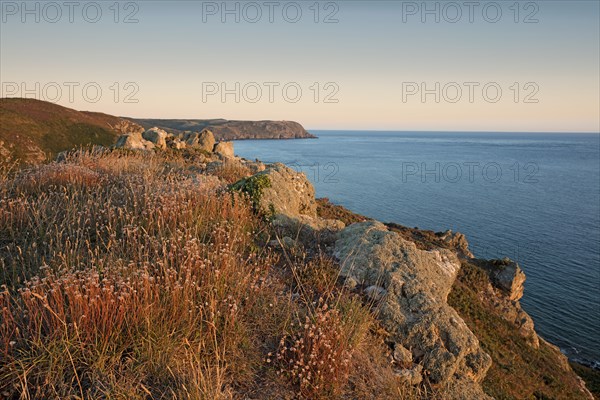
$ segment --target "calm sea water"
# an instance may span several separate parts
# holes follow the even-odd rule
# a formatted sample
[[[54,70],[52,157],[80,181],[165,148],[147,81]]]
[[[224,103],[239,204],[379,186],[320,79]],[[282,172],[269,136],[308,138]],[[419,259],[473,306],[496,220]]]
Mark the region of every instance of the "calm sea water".
[[[466,233],[472,251],[479,257],[492,258],[509,257],[518,261],[527,275],[523,307],[533,316],[538,332],[573,358],[600,365],[600,134],[486,133],[313,131],[320,139],[295,140],[239,141],[235,143],[236,153],[242,157],[270,162],[283,162],[306,173],[315,186],[318,197],[325,197],[354,211],[380,220],[439,231],[449,229]]]

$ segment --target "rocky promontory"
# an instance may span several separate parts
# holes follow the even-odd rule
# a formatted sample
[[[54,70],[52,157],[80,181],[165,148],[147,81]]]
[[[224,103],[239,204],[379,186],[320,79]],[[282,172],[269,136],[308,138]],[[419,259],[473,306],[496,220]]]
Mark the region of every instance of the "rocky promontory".
[[[249,139],[292,139],[315,138],[315,136],[306,131],[301,124],[293,121],[242,121],[219,119],[131,119],[147,129],[154,127],[158,127],[175,134],[180,134],[188,132],[198,132],[207,129],[214,133],[217,140],[227,141]]]

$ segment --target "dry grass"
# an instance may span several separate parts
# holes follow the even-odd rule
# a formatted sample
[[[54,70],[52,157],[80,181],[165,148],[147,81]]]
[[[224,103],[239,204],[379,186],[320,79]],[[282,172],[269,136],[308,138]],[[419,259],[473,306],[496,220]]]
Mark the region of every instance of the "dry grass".
[[[220,171],[222,186],[213,177],[185,173],[190,165],[161,156],[123,152],[83,151],[71,154],[64,162],[47,164],[18,172],[5,167],[0,172],[0,393],[14,399],[59,398],[195,399],[264,398],[299,396],[305,398],[363,398],[367,386],[381,398],[397,398],[403,392],[386,361],[362,366],[375,350],[385,355],[385,344],[372,333],[374,324],[369,308],[334,284],[332,261],[324,258],[291,260],[265,249],[271,230],[266,220],[254,214],[248,199],[222,190],[225,184],[247,171]]]
[[[232,184],[244,178],[251,176],[252,174],[249,168],[237,162],[233,162],[225,160],[222,165],[215,169],[214,175],[222,179],[227,183]]]

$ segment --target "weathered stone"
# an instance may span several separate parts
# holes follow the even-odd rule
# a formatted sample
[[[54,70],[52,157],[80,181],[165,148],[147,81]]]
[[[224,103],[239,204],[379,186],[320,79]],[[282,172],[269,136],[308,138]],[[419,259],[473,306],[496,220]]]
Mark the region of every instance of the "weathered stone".
[[[117,148],[121,148],[131,150],[153,150],[155,147],[153,143],[144,139],[141,133],[137,132],[123,135],[119,137],[115,146]]]
[[[258,160],[254,161],[247,160],[245,159],[241,159],[241,163],[250,170],[251,173],[254,174],[264,171],[266,169],[266,165]]]
[[[423,369],[421,365],[416,365],[410,369],[402,369],[396,372],[396,374],[401,381],[414,386],[419,385],[422,381],[422,369]]]
[[[481,263],[480,264],[488,274],[493,285],[504,292],[510,300],[516,301],[522,298],[524,290],[525,275],[516,262],[506,258],[502,260],[492,260]]]
[[[178,150],[185,149],[187,146],[186,142],[183,141],[179,138],[175,138],[172,140],[167,142],[168,147]]]
[[[278,248],[290,249],[300,247],[300,245],[297,241],[293,239],[288,236],[284,236],[284,237],[280,239],[276,239],[269,241],[269,246],[273,247]]]
[[[275,214],[272,220],[273,226],[279,229],[281,233],[296,236],[302,243],[312,243],[318,237],[320,242],[332,245],[335,241],[337,232],[346,226],[342,221],[330,219],[324,219],[302,215],[291,217],[285,214]]]
[[[197,148],[208,152],[212,152],[215,145],[215,139],[213,134],[209,129],[205,129],[201,132],[192,132],[184,134],[184,139],[187,145],[187,146]]]
[[[472,261],[485,271],[490,278],[491,285],[485,289],[486,296],[493,305],[495,310],[507,321],[511,323],[517,328],[520,335],[527,339],[528,344],[535,348],[539,348],[539,338],[536,332],[533,320],[522,308],[519,301],[523,294],[524,288],[525,275],[517,264],[509,259],[497,260],[488,260],[476,259]]]
[[[469,249],[467,240],[464,234],[458,232],[454,233],[450,230],[447,230],[440,235],[440,239],[448,245],[448,246],[457,250],[459,256],[470,258],[473,258],[474,256]]]
[[[304,174],[295,171],[280,163],[276,163],[269,166],[263,171],[253,176],[267,176],[270,183],[269,187],[264,188],[260,196],[260,202],[259,207],[266,213],[283,214],[289,217],[307,216],[317,218],[316,208],[315,193],[313,187]]]
[[[146,140],[152,142],[158,148],[162,149],[166,149],[167,145],[166,140],[169,135],[165,130],[155,127],[143,132],[142,137]]]
[[[389,231],[382,223],[370,221],[351,225],[339,232],[335,247],[335,254],[341,263],[341,273],[343,277],[351,276],[365,286],[381,286],[387,293],[379,303],[379,318],[394,342],[412,350],[412,354],[427,373],[432,383],[446,383],[458,377],[463,377],[474,384],[471,389],[478,390],[482,398],[487,398],[476,382],[484,376],[491,364],[491,358],[481,350],[478,340],[453,308],[445,302],[460,267],[460,262],[452,251],[445,249],[427,251],[418,249],[415,244],[404,239],[399,234]],[[475,359],[480,362],[466,362]]]
[[[234,156],[234,149],[233,142],[220,142],[215,145],[214,146],[213,152],[223,157],[228,158],[233,158]]]
[[[397,364],[402,367],[407,368],[411,365],[413,360],[412,353],[407,349],[399,343],[395,343],[394,346],[393,358],[396,363]]]

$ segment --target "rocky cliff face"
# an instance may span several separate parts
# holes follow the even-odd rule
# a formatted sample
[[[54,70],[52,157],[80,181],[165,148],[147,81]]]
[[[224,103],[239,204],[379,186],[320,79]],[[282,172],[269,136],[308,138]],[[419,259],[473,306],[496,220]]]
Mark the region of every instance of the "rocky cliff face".
[[[510,260],[481,260],[474,257],[463,234],[450,232],[435,233],[392,224],[388,226],[376,221],[357,222],[346,226],[343,222],[319,217],[312,186],[303,174],[299,174],[281,164],[274,164],[264,171],[239,183],[238,188],[254,189],[262,187],[256,197],[257,208],[270,215],[284,238],[279,244],[296,246],[298,241],[308,248],[315,245],[315,237],[324,250],[339,260],[340,276],[345,287],[362,295],[371,304],[388,336],[392,360],[399,380],[417,386],[425,382],[441,389],[448,399],[492,399],[490,395],[510,398],[514,396],[563,396],[566,390],[570,390],[569,398],[591,399],[591,395],[570,368],[566,359],[557,349],[545,342],[542,349],[531,318],[520,306],[525,275],[517,264]],[[489,337],[503,332],[498,326],[510,327],[505,340],[515,342],[504,352],[519,357],[534,357],[540,365],[530,370],[513,371],[500,384],[510,386],[498,391],[495,386],[496,372],[491,378],[487,376],[489,369],[497,363],[504,363]],[[478,310],[485,303],[493,323],[481,330],[469,315],[470,307]],[[475,289],[467,289],[472,296],[467,304],[457,302],[457,285],[463,285],[465,280]],[[555,378],[540,379],[538,374],[544,365],[557,373]],[[524,389],[509,382],[512,378],[527,383]],[[250,183],[260,177],[265,177],[263,186]],[[469,277],[475,267],[477,279]],[[484,345],[476,335],[483,335]]]
[[[315,136],[307,132],[299,123],[292,121],[232,121],[220,119],[203,120],[155,119],[130,119],[147,129],[155,126],[175,134],[179,134],[187,132],[198,132],[207,129],[213,132],[217,140],[221,141],[225,141],[247,139],[288,139],[315,138]]]
[[[381,322],[389,333],[394,349],[401,348],[413,361],[399,371],[414,383],[420,383],[424,373],[433,384],[447,384],[449,397],[456,398],[487,399],[478,383],[485,375],[491,363],[491,358],[481,348],[478,340],[461,318],[447,303],[447,298],[461,264],[453,251],[445,249],[426,251],[418,249],[414,243],[408,241],[378,222],[365,222],[351,225],[340,232],[335,245],[335,255],[341,262],[341,275],[365,288],[366,293],[373,292],[378,293],[377,305]]]

